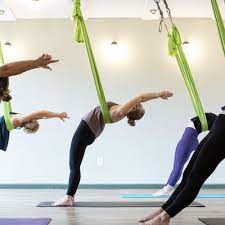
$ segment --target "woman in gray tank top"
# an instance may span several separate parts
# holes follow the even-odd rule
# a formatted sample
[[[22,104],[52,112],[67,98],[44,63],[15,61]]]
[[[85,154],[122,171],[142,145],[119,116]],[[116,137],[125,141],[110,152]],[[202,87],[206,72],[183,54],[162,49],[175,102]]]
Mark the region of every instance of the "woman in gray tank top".
[[[58,201],[53,204],[55,206],[69,206],[73,205],[74,201],[74,197],[76,193],[81,177],[80,168],[85,151],[87,146],[92,144],[100,135],[103,132],[105,125],[101,111],[99,105],[83,117],[73,137],[70,149],[70,171],[69,182],[66,195],[64,198]],[[156,93],[145,93],[133,98],[125,104],[121,105],[112,102],[108,102],[108,106],[111,120],[111,123],[115,123],[127,117],[128,123],[132,126],[136,126],[136,120],[140,120],[144,116],[145,112],[143,105],[141,103],[149,101],[155,99],[160,98],[166,100],[174,95],[172,93],[167,91]]]

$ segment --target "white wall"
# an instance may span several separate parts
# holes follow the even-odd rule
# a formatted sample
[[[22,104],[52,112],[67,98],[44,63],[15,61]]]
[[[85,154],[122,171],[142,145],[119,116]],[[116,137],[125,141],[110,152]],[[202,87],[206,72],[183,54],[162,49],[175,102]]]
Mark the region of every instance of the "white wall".
[[[82,183],[162,183],[166,181],[173,164],[174,148],[185,126],[193,115],[191,104],[180,73],[174,60],[168,57],[167,50],[167,35],[158,33],[158,23],[138,20],[92,20],[87,23],[105,90],[107,99],[121,103],[141,92],[149,91],[172,90],[175,94],[174,98],[167,102],[155,101],[146,104],[146,117],[134,128],[127,126],[126,121],[107,127],[101,137],[87,151],[83,165],[83,176]],[[85,51],[83,47],[73,42],[72,36],[73,30],[73,22],[66,20],[50,20],[28,21],[18,20],[20,21],[8,23],[0,22],[2,40],[11,40],[13,46],[7,53],[7,60],[27,59],[37,57],[45,51],[60,59],[60,63],[53,66],[54,72],[42,70],[31,71],[23,76],[11,78],[11,86],[14,99],[13,106],[15,111],[27,113],[37,109],[46,108],[53,110],[70,112],[71,120],[64,124],[60,121],[42,121],[40,132],[36,135],[28,135],[20,131],[14,131],[11,135],[9,147],[6,153],[0,151],[0,160],[1,168],[0,177],[1,183],[66,183],[68,176],[68,155],[71,138],[82,116],[89,110],[97,104],[97,100]],[[179,20],[177,23],[186,40],[198,45],[199,51],[190,60],[190,64],[205,107],[206,111],[219,112],[219,107],[225,104],[224,94],[225,74],[225,63],[214,22],[210,20]],[[109,60],[102,52],[105,42],[115,40],[127,48],[128,56],[121,60]],[[208,182],[215,183],[225,183],[224,172],[225,166],[224,162]],[[96,162],[98,157],[104,157],[104,167],[98,168]]]

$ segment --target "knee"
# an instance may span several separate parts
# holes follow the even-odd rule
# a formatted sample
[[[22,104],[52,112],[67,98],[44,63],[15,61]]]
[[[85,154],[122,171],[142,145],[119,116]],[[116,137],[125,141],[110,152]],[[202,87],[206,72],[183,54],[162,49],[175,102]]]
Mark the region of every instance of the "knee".
[[[190,171],[186,169],[183,174],[182,181],[181,182],[182,184],[186,184],[188,180],[190,175]]]
[[[175,175],[173,176],[180,177],[182,175],[183,165],[177,165],[173,170],[173,172],[171,172]]]
[[[70,166],[70,170],[76,171],[80,171],[80,165],[79,164],[74,162],[70,162],[69,165]]]

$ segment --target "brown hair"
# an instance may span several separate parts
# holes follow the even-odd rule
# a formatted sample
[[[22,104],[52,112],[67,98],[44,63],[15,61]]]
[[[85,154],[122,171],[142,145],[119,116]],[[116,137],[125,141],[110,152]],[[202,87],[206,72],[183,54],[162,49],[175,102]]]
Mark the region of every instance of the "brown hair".
[[[9,78],[0,78],[0,101],[5,101],[7,102],[11,100],[12,98],[10,94],[9,85]]]
[[[128,122],[129,125],[131,126],[135,126],[136,124],[136,120],[139,120],[144,116],[145,112],[145,111],[143,107],[142,106],[140,110],[140,108],[132,111],[127,114]]]

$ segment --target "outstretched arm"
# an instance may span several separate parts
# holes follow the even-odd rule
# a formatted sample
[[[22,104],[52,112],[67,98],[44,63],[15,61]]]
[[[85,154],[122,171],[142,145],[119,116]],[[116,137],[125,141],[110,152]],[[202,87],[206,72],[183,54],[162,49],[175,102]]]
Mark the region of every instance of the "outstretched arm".
[[[35,60],[30,60],[14,62],[12,63],[6,64],[0,67],[0,77],[8,77],[18,75],[27,71],[37,68],[43,68],[51,70],[51,69],[49,66],[49,64],[55,63],[59,61],[57,60],[53,60],[51,56],[47,54],[43,54],[42,56]]]
[[[61,113],[57,113],[46,110],[40,110],[26,115],[14,116],[12,119],[13,124],[17,125],[15,126],[20,126],[22,124],[29,122],[33,120],[47,119],[58,118],[62,120],[69,118],[66,112]]]
[[[110,111],[111,118],[115,117],[118,118],[122,119],[124,117],[135,107],[139,104],[145,102],[155,99],[160,98],[167,100],[168,98],[173,96],[173,94],[171,92],[167,91],[162,91],[164,92],[154,93],[145,93],[135,97],[123,105],[113,106]]]

